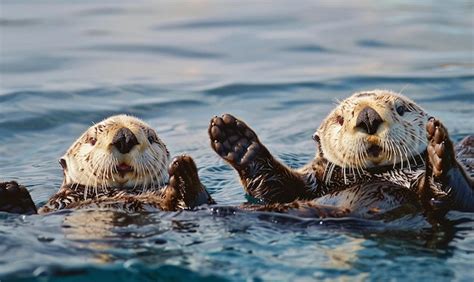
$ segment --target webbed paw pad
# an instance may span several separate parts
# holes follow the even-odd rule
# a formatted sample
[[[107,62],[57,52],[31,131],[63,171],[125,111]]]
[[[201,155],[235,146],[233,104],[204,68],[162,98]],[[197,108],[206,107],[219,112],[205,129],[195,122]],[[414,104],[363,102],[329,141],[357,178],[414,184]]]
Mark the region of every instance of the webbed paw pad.
[[[170,164],[168,169],[169,177],[169,181],[168,188],[173,189],[177,192],[178,198],[184,202],[186,206],[190,208],[204,204],[211,204],[215,203],[200,181],[197,168],[195,163],[191,157],[187,155],[180,155],[182,156],[175,157]]]
[[[201,185],[198,174],[197,168],[193,160],[190,156],[185,155],[181,155],[173,159],[168,168],[169,178],[169,185],[178,190],[181,195],[187,192],[182,190],[186,187],[198,185]]]
[[[436,178],[442,177],[444,173],[446,173],[454,159],[454,153],[452,149],[452,145],[449,139],[447,130],[442,123],[438,120],[434,118],[430,118],[426,126],[427,135],[428,143],[427,150],[429,162],[431,164],[433,175]]]
[[[260,151],[262,147],[254,131],[242,121],[229,114],[225,114],[220,117],[215,117],[211,120],[209,128],[209,134],[211,141],[211,146],[216,153],[235,167],[242,167],[253,161]]]

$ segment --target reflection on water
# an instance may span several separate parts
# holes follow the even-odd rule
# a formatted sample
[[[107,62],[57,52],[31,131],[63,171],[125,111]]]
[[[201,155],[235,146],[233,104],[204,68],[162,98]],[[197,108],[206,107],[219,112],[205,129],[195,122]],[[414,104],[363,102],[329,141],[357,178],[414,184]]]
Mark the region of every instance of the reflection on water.
[[[187,152],[195,158],[202,180],[221,205],[234,205],[246,200],[235,173],[210,150],[207,137],[207,124],[213,115],[230,112],[250,123],[271,151],[290,166],[297,167],[311,159],[316,149],[310,136],[337,100],[359,90],[385,88],[403,92],[445,123],[456,140],[474,132],[472,120],[474,97],[472,2],[462,1],[441,3],[402,1],[362,1],[342,4],[325,1],[247,2],[193,1],[184,3],[137,1],[132,2],[4,1],[0,6],[0,177],[25,183],[38,204],[44,203],[60,186],[62,174],[57,160],[74,140],[91,124],[113,114],[127,113],[139,116],[155,127],[174,155]],[[66,278],[88,280],[110,279],[125,280],[238,280],[353,279],[472,280],[472,264],[474,249],[474,217],[470,214],[450,213],[449,222],[431,230],[420,216],[387,223],[348,220],[310,221],[283,216],[235,213],[230,209],[224,215],[207,210],[177,213],[128,214],[107,211],[64,212],[45,216],[0,215],[0,277],[46,277],[54,281]]]

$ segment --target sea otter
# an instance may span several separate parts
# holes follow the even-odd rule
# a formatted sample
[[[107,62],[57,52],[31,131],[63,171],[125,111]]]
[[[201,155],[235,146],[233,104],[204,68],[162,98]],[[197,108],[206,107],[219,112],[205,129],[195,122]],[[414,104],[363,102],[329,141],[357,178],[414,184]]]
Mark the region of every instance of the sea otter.
[[[250,209],[283,212],[294,211],[312,216],[316,216],[329,208],[333,216],[351,216],[371,218],[390,212],[402,210],[422,210],[439,217],[451,209],[474,212],[474,190],[473,181],[456,159],[455,151],[446,129],[440,121],[431,117],[416,103],[402,95],[387,90],[376,90],[356,93],[343,101],[326,117],[313,137],[318,146],[318,152],[312,162],[300,169],[291,169],[275,159],[258,138],[255,132],[242,121],[229,114],[213,118],[208,126],[212,149],[237,170],[246,192],[267,205],[250,205]],[[474,157],[472,144],[474,137],[470,136],[462,142],[458,152],[464,150],[462,159],[472,172]]]
[[[190,156],[179,156],[170,162],[170,155],[165,144],[158,136],[155,130],[143,121],[137,118],[125,115],[116,115],[108,118],[86,130],[71,146],[60,160],[64,175],[63,182],[58,192],[50,198],[44,206],[37,210],[26,188],[14,182],[8,182],[0,183],[0,211],[28,214],[39,213],[46,213],[61,209],[72,209],[93,207],[118,209],[128,211],[161,210],[170,211],[214,202],[199,180],[195,163]]]

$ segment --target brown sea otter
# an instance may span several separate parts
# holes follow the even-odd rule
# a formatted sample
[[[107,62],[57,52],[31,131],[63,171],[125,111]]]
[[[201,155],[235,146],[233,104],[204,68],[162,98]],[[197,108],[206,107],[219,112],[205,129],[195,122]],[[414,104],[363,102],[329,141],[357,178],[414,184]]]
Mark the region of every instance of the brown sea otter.
[[[445,128],[440,121],[432,118],[414,102],[403,96],[384,89],[357,93],[343,101],[327,116],[313,137],[318,144],[318,153],[312,162],[300,169],[291,169],[275,159],[253,131],[242,121],[228,114],[212,119],[209,128],[212,148],[237,171],[247,193],[262,201],[265,205],[250,205],[249,209],[283,212],[294,212],[300,215],[319,216],[329,210],[332,216],[352,216],[370,218],[397,211],[420,210],[439,216],[451,209],[474,212],[474,190],[473,181],[456,159],[456,152]],[[474,162],[473,135],[460,142],[457,152],[462,154],[461,159],[471,172]]]
[[[41,214],[61,209],[94,208],[110,208],[128,211],[163,210],[170,211],[197,206],[202,204],[214,202],[199,180],[194,162],[189,156],[177,156],[170,164],[170,154],[165,145],[158,136],[155,130],[140,119],[125,115],[118,115],[110,117],[99,123],[92,126],[73,143],[66,153],[60,160],[64,175],[64,180],[58,192],[50,198],[46,204],[37,211]],[[37,210],[26,188],[14,182],[0,183],[0,211],[28,214],[36,214]]]

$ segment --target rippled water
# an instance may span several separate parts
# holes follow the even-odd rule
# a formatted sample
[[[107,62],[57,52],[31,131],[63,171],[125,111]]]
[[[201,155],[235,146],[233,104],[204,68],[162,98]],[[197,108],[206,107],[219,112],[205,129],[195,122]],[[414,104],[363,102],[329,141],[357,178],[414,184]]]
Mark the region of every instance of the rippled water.
[[[210,150],[207,137],[207,123],[213,115],[229,112],[241,117],[254,127],[270,150],[291,166],[299,166],[312,158],[315,150],[311,135],[337,100],[355,91],[382,88],[402,91],[445,122],[455,140],[474,133],[473,6],[468,0],[434,4],[430,1],[361,1],[357,4],[307,1],[289,2],[246,2],[194,1],[185,3],[136,1],[130,3],[111,1],[99,4],[94,1],[4,1],[0,3],[0,175],[4,180],[14,179],[28,186],[37,204],[44,203],[60,186],[62,174],[57,160],[74,140],[90,125],[112,114],[127,113],[141,117],[155,127],[174,155],[185,152],[195,157],[203,181],[219,203],[229,205],[247,201],[235,173]],[[137,215],[92,211],[66,212],[45,216],[23,216],[0,214],[0,279],[40,278],[54,280],[96,280],[108,278],[119,280],[195,279],[216,280],[373,279],[473,280],[474,218],[473,214],[451,213],[449,222],[438,229],[430,229],[418,218],[407,218],[388,224],[350,220],[304,221],[285,216],[236,214],[222,215],[202,210],[195,212],[141,214]]]

